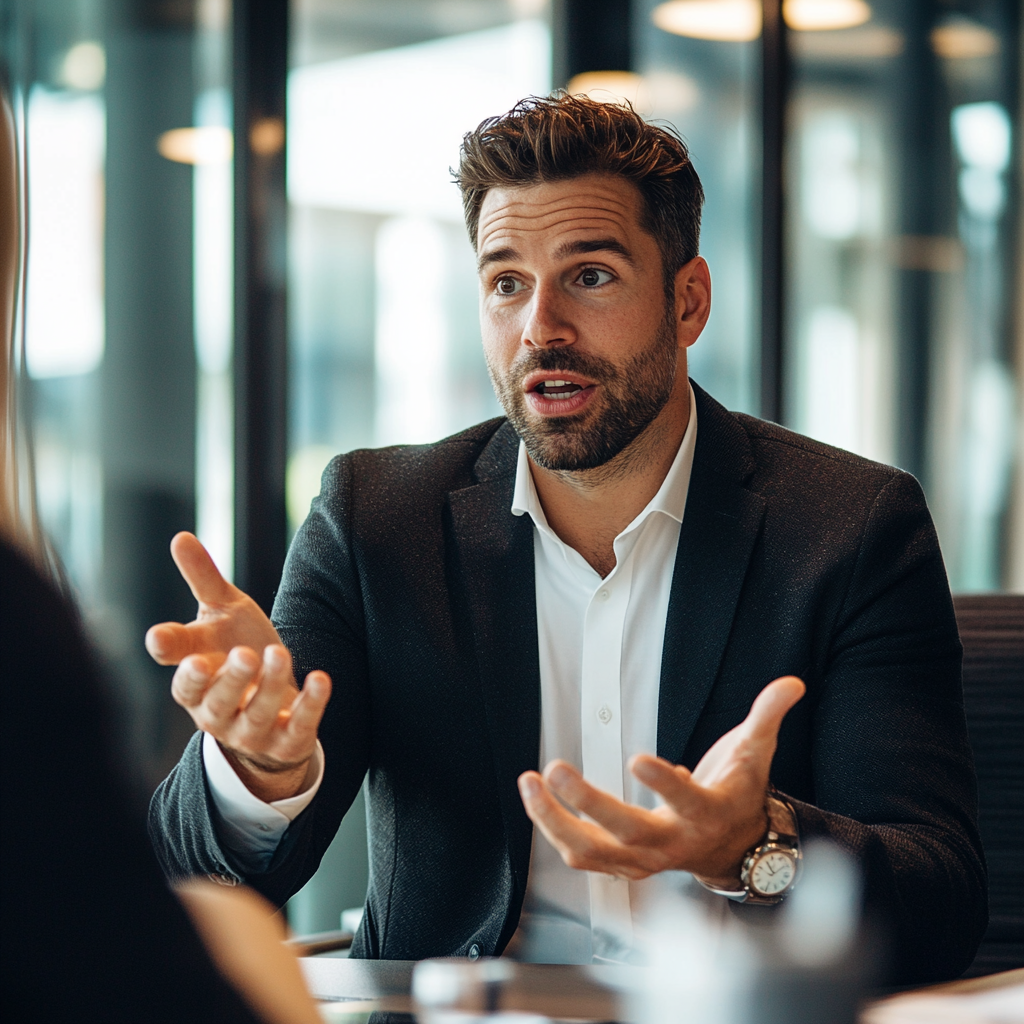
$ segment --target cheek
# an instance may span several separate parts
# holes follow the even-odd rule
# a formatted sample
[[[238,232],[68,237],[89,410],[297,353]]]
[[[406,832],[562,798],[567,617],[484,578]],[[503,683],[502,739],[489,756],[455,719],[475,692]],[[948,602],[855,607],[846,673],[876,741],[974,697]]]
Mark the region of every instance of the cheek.
[[[522,334],[521,318],[517,310],[506,308],[499,309],[489,308],[487,302],[482,302],[480,308],[480,327],[484,353],[490,365],[497,368],[511,363],[519,346]]]

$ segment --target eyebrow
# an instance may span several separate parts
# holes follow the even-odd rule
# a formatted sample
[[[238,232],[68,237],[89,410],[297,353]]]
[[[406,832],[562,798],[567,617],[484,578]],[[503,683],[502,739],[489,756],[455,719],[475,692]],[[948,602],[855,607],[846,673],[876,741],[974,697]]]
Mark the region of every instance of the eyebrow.
[[[511,247],[504,247],[492,251],[479,257],[477,265],[478,272],[482,272],[486,267],[494,263],[505,262],[514,262],[520,258],[518,251]]]
[[[631,266],[635,266],[635,262],[631,252],[626,246],[615,238],[605,238],[589,240],[581,240],[564,243],[555,253],[556,258],[560,259],[575,255],[584,255],[599,252],[610,252],[618,254]]]
[[[599,252],[610,252],[618,254],[632,266],[635,266],[635,261],[629,249],[617,239],[609,237],[600,239],[571,241],[563,244],[555,252],[556,259],[563,259],[570,256],[583,255]],[[489,265],[502,262],[514,262],[521,258],[519,252],[511,247],[502,247],[480,256],[477,266],[478,272],[482,272]]]

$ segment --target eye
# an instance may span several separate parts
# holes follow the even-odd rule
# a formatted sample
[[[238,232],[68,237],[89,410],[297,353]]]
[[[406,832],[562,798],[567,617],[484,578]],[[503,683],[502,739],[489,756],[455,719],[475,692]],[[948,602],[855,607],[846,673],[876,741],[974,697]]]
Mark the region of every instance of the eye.
[[[582,285],[587,288],[594,288],[607,283],[613,279],[613,275],[610,272],[596,268],[587,268],[582,271],[577,280]]]
[[[495,284],[495,289],[499,295],[509,296],[517,294],[522,288],[522,283],[513,277],[506,276],[498,279]]]

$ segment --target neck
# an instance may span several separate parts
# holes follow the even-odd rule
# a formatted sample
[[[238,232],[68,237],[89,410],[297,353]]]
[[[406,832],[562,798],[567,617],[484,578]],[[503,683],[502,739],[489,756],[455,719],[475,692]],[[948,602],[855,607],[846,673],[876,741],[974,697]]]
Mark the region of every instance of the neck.
[[[615,566],[614,539],[649,503],[662,485],[672,465],[689,422],[690,412],[689,385],[684,360],[669,400],[654,421],[622,452],[603,466],[584,471],[556,471],[544,469],[531,462],[532,476],[549,526],[562,541],[577,550],[602,577],[607,576]]]

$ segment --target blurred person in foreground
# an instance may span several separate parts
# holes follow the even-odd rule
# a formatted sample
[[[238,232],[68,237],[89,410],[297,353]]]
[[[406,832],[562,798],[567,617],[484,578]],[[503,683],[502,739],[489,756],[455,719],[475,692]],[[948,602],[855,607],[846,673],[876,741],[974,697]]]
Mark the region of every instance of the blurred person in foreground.
[[[502,954],[550,962],[628,961],[647,878],[665,870],[687,870],[740,915],[771,913],[798,882],[801,843],[826,836],[857,857],[868,903],[890,929],[890,980],[906,983],[955,976],[969,965],[986,924],[986,885],[960,687],[960,643],[937,539],[920,486],[911,476],[723,408],[687,376],[687,353],[710,316],[711,274],[698,249],[703,190],[682,141],[626,108],[565,95],[526,101],[465,136],[457,178],[478,263],[483,351],[505,415],[433,444],[354,452],[334,459],[290,551],[271,619],[221,576],[194,536],[178,535],[171,550],[200,604],[195,623],[153,626],[146,643],[159,662],[178,664],[172,692],[201,729],[151,803],[151,834],[170,875],[217,871],[282,903],[311,877],[368,772],[371,884],[353,956],[405,959]],[[409,294],[417,289],[417,252],[408,253]]]
[[[54,557],[49,553],[33,511],[32,495],[25,496],[25,466],[19,481],[14,325],[19,259],[15,138],[10,109],[0,94],[0,326],[3,358],[0,364],[0,677],[3,689],[1,801],[3,805],[0,1012],[7,1021],[112,1022],[316,1024],[320,1019],[269,905],[256,894],[196,880],[183,881],[175,894],[169,889],[146,836],[144,810],[127,779],[103,683],[74,608],[54,583]]]

